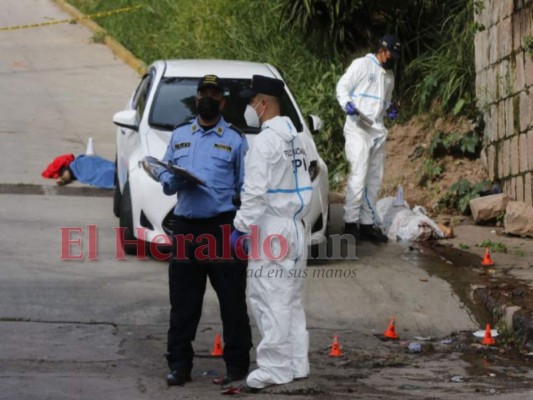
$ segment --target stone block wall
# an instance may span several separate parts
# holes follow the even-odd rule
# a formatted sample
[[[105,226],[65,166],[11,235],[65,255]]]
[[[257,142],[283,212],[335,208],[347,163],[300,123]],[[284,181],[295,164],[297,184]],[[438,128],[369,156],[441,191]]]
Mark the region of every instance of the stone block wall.
[[[526,39],[533,37],[533,0],[484,0],[483,10],[475,15],[476,21],[485,28],[475,36],[476,89],[479,108],[484,111],[485,122],[484,145],[489,179],[501,182],[504,191],[514,199],[533,205],[533,54],[526,47]]]

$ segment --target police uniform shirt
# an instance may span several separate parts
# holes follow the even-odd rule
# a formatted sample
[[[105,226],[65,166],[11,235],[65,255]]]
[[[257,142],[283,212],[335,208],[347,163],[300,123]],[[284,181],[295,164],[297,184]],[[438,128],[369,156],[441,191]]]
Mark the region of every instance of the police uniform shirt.
[[[190,218],[209,218],[221,213],[237,210],[232,201],[234,195],[240,192],[244,178],[244,157],[248,148],[247,142],[244,136],[221,117],[216,125],[205,131],[200,125],[197,118],[191,122],[179,126],[173,131],[171,139],[163,160],[165,163],[172,159],[173,164],[187,170],[205,182],[206,186],[198,185],[188,182],[183,178],[164,170],[160,174],[159,178],[163,186],[163,191],[168,195],[178,192],[178,201],[174,211],[174,215]]]

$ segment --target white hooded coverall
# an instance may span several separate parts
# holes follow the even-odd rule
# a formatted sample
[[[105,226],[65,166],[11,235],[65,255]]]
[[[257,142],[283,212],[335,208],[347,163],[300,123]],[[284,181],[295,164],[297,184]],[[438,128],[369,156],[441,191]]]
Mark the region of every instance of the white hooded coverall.
[[[364,123],[356,116],[347,115],[344,127],[345,145],[347,159],[350,164],[350,172],[347,184],[344,219],[346,223],[359,223],[367,225],[376,224],[375,207],[382,180],[386,154],[386,141],[387,131],[383,124],[383,116],[390,105],[394,83],[394,77],[393,72],[382,67],[374,54],[368,54],[363,57],[355,59],[338,82],[336,89],[336,96],[341,107],[346,111],[346,104],[351,101],[360,112],[375,122],[371,127]]]
[[[308,377],[309,372],[308,351],[309,341],[301,295],[306,270],[307,246],[302,218],[308,213],[312,195],[312,186],[308,170],[309,164],[308,151],[289,118],[277,116],[263,123],[262,129],[245,157],[245,175],[242,195],[242,204],[234,220],[235,228],[248,234],[254,225],[259,227],[260,256],[255,259],[253,248],[248,263],[248,280],[249,302],[262,338],[257,348],[257,369],[248,375],[247,384],[254,388],[263,388],[269,385],[289,383],[296,378]],[[287,255],[282,259],[276,259],[283,249],[277,239],[269,240],[274,235],[282,235],[288,244]],[[270,243],[271,257],[262,250],[265,243]]]

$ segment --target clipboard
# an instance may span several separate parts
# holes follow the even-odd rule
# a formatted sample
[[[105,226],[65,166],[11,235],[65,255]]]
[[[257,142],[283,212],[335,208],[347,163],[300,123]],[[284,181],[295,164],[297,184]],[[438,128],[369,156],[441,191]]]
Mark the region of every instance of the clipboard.
[[[143,168],[153,179],[158,180],[155,169],[159,167],[162,167],[168,170],[174,174],[182,177],[188,181],[202,186],[208,186],[205,182],[191,172],[184,168],[178,167],[170,163],[166,164],[154,157],[150,156],[147,156],[140,162]]]

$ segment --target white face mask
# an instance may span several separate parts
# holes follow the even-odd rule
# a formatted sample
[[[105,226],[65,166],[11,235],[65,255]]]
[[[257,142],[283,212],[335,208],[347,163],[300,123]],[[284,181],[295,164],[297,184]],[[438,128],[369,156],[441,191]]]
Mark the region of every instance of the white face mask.
[[[244,116],[246,123],[249,127],[253,127],[258,128],[260,127],[260,121],[256,111],[255,108],[248,104],[245,110],[244,115]]]

